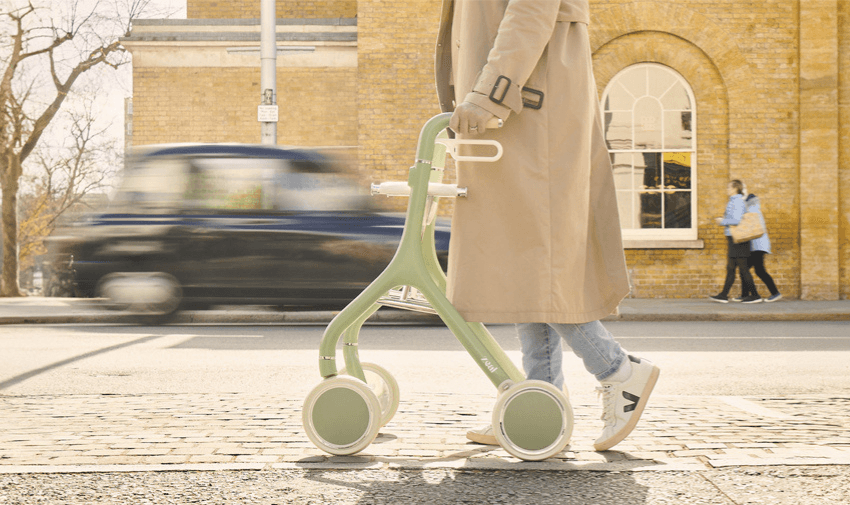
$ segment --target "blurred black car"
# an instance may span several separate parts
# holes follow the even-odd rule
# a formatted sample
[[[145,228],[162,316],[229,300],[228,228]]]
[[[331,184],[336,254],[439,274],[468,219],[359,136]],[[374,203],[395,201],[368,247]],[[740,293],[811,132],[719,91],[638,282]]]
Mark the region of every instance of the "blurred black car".
[[[91,213],[56,231],[48,242],[54,263],[69,264],[76,296],[104,298],[110,306],[139,314],[166,314],[181,308],[201,308],[224,304],[257,304],[314,308],[342,308],[380,274],[395,253],[404,225],[404,215],[379,212],[351,175],[319,151],[272,146],[211,144],[149,147],[129,158],[119,191],[105,211]],[[448,221],[437,222],[436,241],[440,263],[445,267],[449,235]]]

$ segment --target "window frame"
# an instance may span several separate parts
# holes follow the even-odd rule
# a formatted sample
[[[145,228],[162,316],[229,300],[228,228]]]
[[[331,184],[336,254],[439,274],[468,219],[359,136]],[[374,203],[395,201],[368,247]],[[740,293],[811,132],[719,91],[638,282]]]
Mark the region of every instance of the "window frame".
[[[697,135],[698,116],[697,105],[691,85],[678,71],[666,65],[649,62],[641,62],[624,67],[609,81],[604,90],[600,104],[603,123],[606,123],[606,113],[631,113],[631,139],[632,145],[630,149],[608,149],[609,156],[616,154],[629,154],[660,153],[663,160],[663,153],[690,153],[690,195],[691,226],[687,228],[623,228],[621,220],[621,231],[625,243],[633,247],[638,247],[642,241],[653,247],[648,243],[665,244],[668,248],[681,241],[685,247],[700,246],[696,244],[698,233],[698,195],[697,176],[698,158],[697,151],[698,139]],[[661,129],[662,149],[635,149],[635,133],[640,124],[635,116],[637,104],[647,97],[656,100],[661,107]],[[637,96],[624,85],[620,83],[620,78],[625,74],[639,68],[658,69],[673,77],[673,82],[666,90],[656,95],[650,93],[649,78],[650,74],[648,69],[646,90],[642,96]],[[665,118],[668,112],[683,112],[687,110],[691,113],[691,141],[689,149],[667,148],[665,134]],[[681,85],[687,94],[690,104],[690,109],[665,109],[660,99],[667,92],[673,89],[677,84]],[[605,104],[614,86],[619,86],[633,98],[631,110],[607,109]],[[639,195],[637,187],[633,185],[630,191],[617,189],[618,207],[621,193],[627,193],[634,197]],[[651,193],[661,193],[661,215],[664,216],[664,199],[665,190],[660,189]],[[606,130],[606,147],[608,147]]]

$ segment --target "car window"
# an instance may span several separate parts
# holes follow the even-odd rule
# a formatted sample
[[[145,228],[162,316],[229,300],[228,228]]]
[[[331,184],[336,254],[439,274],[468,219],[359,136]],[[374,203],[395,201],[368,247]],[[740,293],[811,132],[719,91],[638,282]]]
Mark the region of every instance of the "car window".
[[[123,174],[120,187],[115,199],[116,204],[134,208],[176,207],[182,199],[187,180],[187,164],[185,160],[177,158],[154,158],[130,165]]]
[[[116,200],[130,207],[177,207],[198,210],[332,211],[362,210],[368,208],[369,198],[358,182],[329,162],[272,158],[258,158],[227,156],[154,156],[133,164],[126,172]]]
[[[317,163],[299,161],[287,163],[286,169],[277,173],[275,181],[278,193],[278,204],[282,210],[301,211],[333,211],[356,210],[365,208],[367,197],[358,188],[356,182],[346,175],[323,166]]]
[[[281,169],[281,160],[257,158],[194,158],[189,161],[188,181],[184,195],[184,205],[189,208],[202,209],[243,210],[273,210],[276,206],[276,196],[273,181],[275,172]]]

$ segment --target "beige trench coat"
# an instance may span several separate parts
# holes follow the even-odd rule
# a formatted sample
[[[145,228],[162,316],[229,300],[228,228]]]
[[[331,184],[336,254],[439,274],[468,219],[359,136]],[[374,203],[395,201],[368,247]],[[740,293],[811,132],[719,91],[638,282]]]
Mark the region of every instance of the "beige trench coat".
[[[587,0],[444,0],[436,58],[437,88],[443,112],[467,99],[506,120],[503,129],[486,131],[481,137],[498,140],[504,147],[504,157],[497,163],[458,162],[458,184],[469,188],[468,197],[457,200],[453,219],[448,272],[448,298],[468,321],[491,323],[541,322],[548,323],[585,323],[611,314],[629,291],[612,169],[603,135],[597,91],[593,77],[587,25],[589,18]]]

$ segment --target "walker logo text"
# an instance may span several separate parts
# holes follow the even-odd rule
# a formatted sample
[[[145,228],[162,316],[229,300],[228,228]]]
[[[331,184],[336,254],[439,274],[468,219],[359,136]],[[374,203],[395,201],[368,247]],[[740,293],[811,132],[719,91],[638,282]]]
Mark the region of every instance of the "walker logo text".
[[[487,358],[481,358],[481,360],[484,364],[487,369],[491,372],[495,372],[499,369],[491,363]]]

